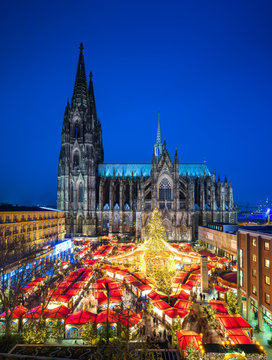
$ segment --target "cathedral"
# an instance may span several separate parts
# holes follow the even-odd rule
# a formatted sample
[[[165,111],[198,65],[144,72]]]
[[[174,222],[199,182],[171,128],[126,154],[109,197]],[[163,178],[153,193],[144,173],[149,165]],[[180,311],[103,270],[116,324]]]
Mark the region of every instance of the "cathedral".
[[[231,183],[216,177],[215,173],[211,173],[205,163],[180,163],[176,150],[173,161],[167,152],[166,143],[162,142],[159,118],[156,140],[150,155],[151,163],[104,163],[104,157],[101,122],[97,119],[92,73],[90,75],[89,86],[87,85],[82,44],[81,43],[73,95],[70,103],[66,104],[62,132],[62,138],[58,170],[57,208],[65,211],[66,216],[66,235],[81,235],[90,236],[106,234],[126,235],[144,238],[151,214],[155,208],[159,209],[167,234],[168,240],[189,241],[196,239],[198,226],[213,222],[235,223],[237,214],[233,201],[233,192]]]

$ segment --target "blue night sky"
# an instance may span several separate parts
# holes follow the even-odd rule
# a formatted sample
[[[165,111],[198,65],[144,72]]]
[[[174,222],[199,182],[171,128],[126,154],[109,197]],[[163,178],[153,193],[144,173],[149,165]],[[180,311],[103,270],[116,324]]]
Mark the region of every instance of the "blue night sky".
[[[1,140],[2,152],[0,160],[0,201],[21,204],[54,204],[56,200],[57,174],[63,116],[67,98],[71,99],[79,51],[79,43],[83,41],[86,69],[87,73],[93,71],[97,111],[102,124],[105,155],[105,162],[151,162],[157,127],[157,112],[161,113],[162,136],[166,141],[169,154],[173,158],[177,146],[180,162],[201,162],[205,159],[210,170],[216,169],[216,174],[231,180],[234,190],[235,202],[239,204],[253,204],[272,196],[271,185],[272,170],[271,157],[272,41],[272,1],[217,1],[184,1],[133,0],[121,1],[94,0],[82,1],[1,1],[0,8],[1,53],[0,62]]]

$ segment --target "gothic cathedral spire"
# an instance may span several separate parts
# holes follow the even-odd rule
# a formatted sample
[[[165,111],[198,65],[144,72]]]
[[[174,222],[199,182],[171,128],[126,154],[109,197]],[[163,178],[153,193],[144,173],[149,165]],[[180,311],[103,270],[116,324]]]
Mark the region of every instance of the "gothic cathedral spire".
[[[87,96],[88,98],[87,83],[85,69],[83,51],[83,44],[81,43],[79,48],[80,50],[76,76],[73,94],[72,99],[72,106],[76,107],[77,105],[82,106],[86,108],[88,103],[88,101]]]
[[[161,155],[163,150],[163,146],[161,136],[160,119],[160,113],[158,113],[158,122],[157,133],[156,142],[154,146],[154,151],[158,162]]]

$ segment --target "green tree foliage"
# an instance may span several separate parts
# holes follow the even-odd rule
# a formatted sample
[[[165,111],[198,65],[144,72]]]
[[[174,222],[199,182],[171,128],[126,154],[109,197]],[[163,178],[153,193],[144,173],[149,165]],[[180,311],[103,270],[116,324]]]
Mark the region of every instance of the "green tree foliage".
[[[239,309],[238,304],[237,297],[232,289],[231,288],[228,292],[227,299],[227,306],[229,314],[239,314]]]
[[[26,326],[25,326],[23,334],[23,339],[26,343],[31,344],[43,344],[47,340],[49,332],[48,327],[45,321],[41,321],[38,323],[32,321]]]
[[[51,336],[55,339],[60,340],[64,338],[64,325],[60,320],[57,320],[53,321]]]
[[[83,325],[82,335],[82,339],[83,339],[85,343],[94,344],[97,339],[98,336],[97,331],[97,325],[94,323],[89,322]]]
[[[198,360],[200,359],[199,352],[196,348],[194,344],[189,344],[186,349],[185,354],[186,352],[186,360]]]

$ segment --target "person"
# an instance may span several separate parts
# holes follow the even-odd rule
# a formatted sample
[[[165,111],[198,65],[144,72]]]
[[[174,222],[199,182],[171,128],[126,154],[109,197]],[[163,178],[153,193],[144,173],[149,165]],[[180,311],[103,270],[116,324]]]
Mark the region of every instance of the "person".
[[[202,297],[203,297],[201,292],[200,295],[200,301],[202,301]]]
[[[203,294],[203,301],[205,301],[205,294]]]
[[[164,329],[163,334],[164,339],[166,340],[166,329]]]

